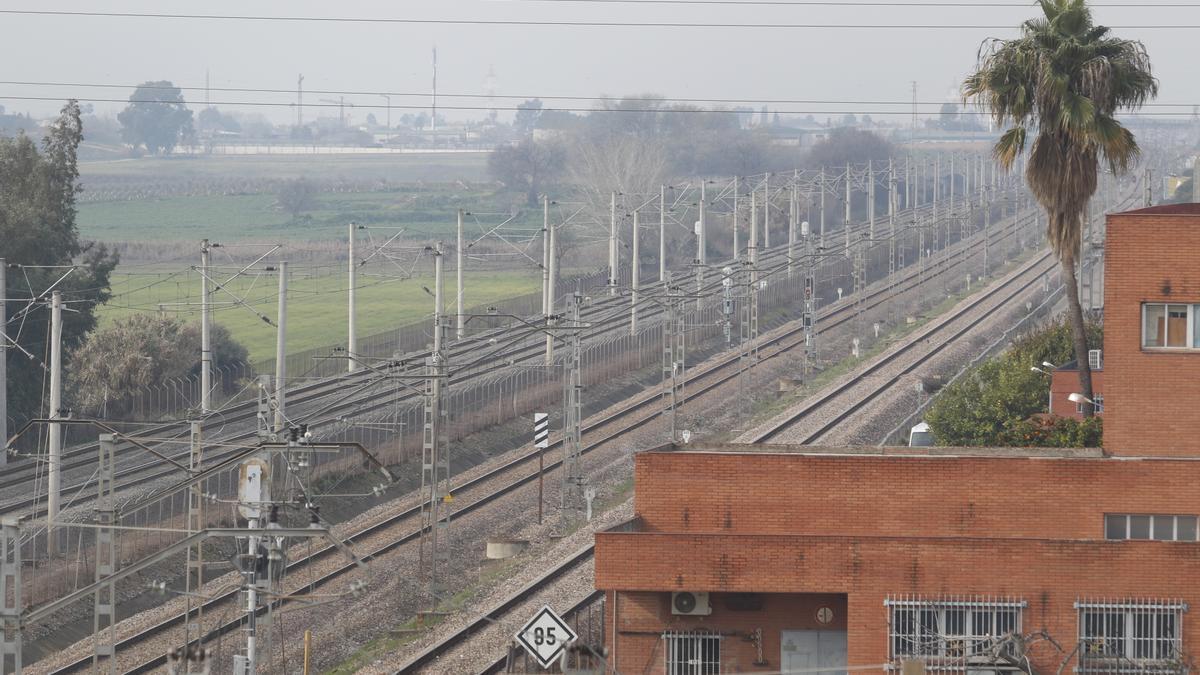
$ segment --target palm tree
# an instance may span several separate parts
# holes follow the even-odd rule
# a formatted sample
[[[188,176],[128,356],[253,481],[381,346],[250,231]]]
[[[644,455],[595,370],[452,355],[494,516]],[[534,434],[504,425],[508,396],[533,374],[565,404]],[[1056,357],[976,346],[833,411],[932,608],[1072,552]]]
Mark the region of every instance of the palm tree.
[[[1026,168],[1026,182],[1048,216],[1047,231],[1049,241],[1060,262],[1068,299],[1082,395],[1093,398],[1084,321],[1074,269],[1081,243],[1082,215],[1097,186],[1098,163],[1103,160],[1114,174],[1126,171],[1139,158],[1140,150],[1133,134],[1114,118],[1119,109],[1138,109],[1158,93],[1158,81],[1153,76],[1147,52],[1140,42],[1112,37],[1108,28],[1095,25],[1086,0],[1038,0],[1044,16],[1023,22],[1020,37],[1010,40],[989,39],[981,46],[976,71],[963,82],[963,98],[984,104],[1001,127],[1010,126],[993,148],[994,157],[1006,169],[1011,169],[1032,137]],[[1085,415],[1092,416],[1092,406],[1085,403]]]

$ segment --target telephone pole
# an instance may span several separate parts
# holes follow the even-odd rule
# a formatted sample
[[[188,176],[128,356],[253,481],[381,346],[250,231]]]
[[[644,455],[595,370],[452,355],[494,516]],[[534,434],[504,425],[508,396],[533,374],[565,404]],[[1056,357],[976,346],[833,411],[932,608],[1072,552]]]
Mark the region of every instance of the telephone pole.
[[[47,509],[47,543],[49,551],[53,553],[57,551],[55,524],[60,510],[60,496],[62,453],[62,424],[53,421],[49,427],[49,447]],[[62,418],[62,300],[60,291],[52,291],[51,312],[49,418],[55,420]]]
[[[357,354],[356,293],[358,264],[356,254],[356,223],[350,222],[348,228],[349,255],[348,262],[348,331],[347,354],[347,366],[348,372],[354,372],[359,367],[356,360]]]

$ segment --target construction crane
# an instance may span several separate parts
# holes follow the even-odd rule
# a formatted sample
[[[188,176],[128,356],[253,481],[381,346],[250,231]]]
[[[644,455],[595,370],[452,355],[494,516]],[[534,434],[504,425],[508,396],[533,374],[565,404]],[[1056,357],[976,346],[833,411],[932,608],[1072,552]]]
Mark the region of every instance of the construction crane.
[[[338,105],[339,115],[339,128],[345,128],[346,126],[345,107],[353,108],[355,104],[345,102],[344,96],[339,96],[339,100],[325,99],[320,99],[320,102],[334,104]]]

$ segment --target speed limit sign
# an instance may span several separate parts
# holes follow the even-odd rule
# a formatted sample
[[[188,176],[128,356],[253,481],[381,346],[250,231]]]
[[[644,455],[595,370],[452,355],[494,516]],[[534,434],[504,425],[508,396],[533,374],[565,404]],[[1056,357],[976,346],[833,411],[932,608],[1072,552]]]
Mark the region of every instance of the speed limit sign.
[[[544,606],[516,635],[516,639],[539,664],[543,668],[548,668],[578,636],[563,619],[548,606]]]

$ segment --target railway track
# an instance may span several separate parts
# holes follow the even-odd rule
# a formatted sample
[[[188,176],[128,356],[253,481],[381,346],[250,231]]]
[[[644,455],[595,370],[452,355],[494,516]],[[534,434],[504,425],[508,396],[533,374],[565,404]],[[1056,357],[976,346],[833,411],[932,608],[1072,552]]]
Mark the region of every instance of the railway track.
[[[433,663],[437,658],[469,640],[482,629],[502,616],[521,606],[524,601],[537,593],[539,585],[558,579],[592,556],[593,548],[589,546],[545,572],[536,582],[524,587],[494,607],[469,622],[461,628],[421,651],[396,672],[405,675],[410,675]],[[951,315],[938,322],[932,330],[908,337],[908,345],[920,344],[938,330],[992,299],[1001,298],[997,306],[1005,306],[1039,280],[1047,269],[1053,269],[1045,264],[1054,257],[1047,251],[1012,273],[1008,277],[964,307],[960,307]],[[507,655],[503,655],[480,671],[480,675],[489,675],[503,672],[507,663]],[[849,387],[838,387],[804,409],[809,410],[829,403],[846,391]],[[968,327],[958,329],[947,340],[952,342],[995,311],[995,306],[982,316],[971,321]],[[821,434],[842,422],[863,407],[858,404],[824,426]],[[585,597],[566,611],[571,614],[595,601],[601,594],[597,592]],[[899,375],[877,386],[869,400],[888,389],[898,380]],[[894,359],[888,358],[870,366],[864,376],[881,368]],[[928,354],[922,357],[918,363],[906,369],[906,373],[932,356]],[[787,352],[786,347],[770,354],[768,358]],[[788,425],[779,425],[776,434]],[[907,345],[897,353],[907,353]]]
[[[456,519],[472,513],[536,480],[539,472],[521,473],[520,469],[537,464],[538,452],[528,452],[453,488],[456,499]],[[583,428],[586,444],[582,450],[585,454],[656,419],[662,412],[660,390],[643,395],[601,418],[588,421]],[[421,528],[415,522],[420,516],[420,506],[411,506],[347,538],[345,542],[371,549],[358,557],[370,561],[420,539]],[[854,320],[859,309],[868,310],[879,306],[916,286],[917,273],[913,271],[898,284],[879,282],[861,309],[850,297],[823,309],[820,319],[825,331]],[[738,377],[741,371],[740,352],[726,352],[686,374],[685,383],[692,397],[703,395]],[[794,322],[788,327],[762,339],[760,345],[760,363],[775,358],[802,344],[804,339],[803,328]],[[119,641],[116,646],[118,653],[138,646],[183,624],[186,618],[180,613]],[[318,578],[304,583],[303,587],[315,590],[331,583],[357,567],[348,561]],[[287,574],[293,574],[333,553],[333,547],[325,547],[288,563]],[[231,590],[202,603],[203,612],[210,615],[229,603],[237,601],[238,590]],[[240,617],[217,626],[203,637],[206,642],[240,628],[245,617]],[[149,672],[165,664],[167,648],[160,654],[126,671],[132,673]],[[91,655],[49,672],[58,673],[81,672],[91,666]],[[950,247],[948,256],[940,261],[942,273],[949,273],[964,260]],[[997,227],[993,235],[1001,239],[1024,224],[1018,217],[1006,228]],[[543,476],[561,467],[561,458],[545,464]],[[410,529],[398,536],[385,536],[388,530],[399,529],[408,524]],[[485,490],[490,482],[508,480],[495,490]],[[555,439],[550,448],[561,449],[561,439]],[[472,500],[469,496],[474,489],[484,493]],[[604,427],[616,424],[617,428],[605,432]],[[376,536],[386,540],[379,543],[371,542]],[[924,282],[936,278],[936,274],[929,274]]]
[[[546,585],[562,577],[593,557],[594,553],[594,544],[589,544],[566,558],[520,589],[440,641],[421,651],[396,671],[396,675],[412,675],[441,656],[449,648],[463,643],[485,628],[513,610],[523,605],[524,601],[543,590]]]
[[[371,387],[386,383],[386,379],[363,369],[334,378],[300,386],[286,392],[289,410],[301,410],[296,416],[307,416],[311,429],[317,430],[340,422],[348,412],[360,415],[414,400],[416,395],[407,394],[399,398],[391,391],[371,391]],[[117,491],[177,475],[179,470],[155,459],[135,464],[128,459],[142,451],[131,444],[120,444],[118,450]],[[588,338],[595,340],[627,329],[628,300],[620,297],[600,296],[585,318],[593,323]],[[95,464],[95,446],[88,444],[64,451],[64,471],[82,469],[89,477],[62,488],[63,494],[74,494],[74,504],[85,504],[94,497],[94,477],[90,473]],[[13,464],[0,481],[0,492],[19,488],[26,495],[25,487],[34,479],[38,468],[33,460]],[[224,427],[256,421],[257,403],[249,402],[236,405],[219,413]],[[6,512],[23,512],[34,518],[45,516],[45,509],[36,507],[45,496],[33,495],[10,500],[0,506]],[[505,329],[498,329],[450,345],[450,359],[477,351]],[[144,430],[144,435],[158,439],[178,439],[178,443],[185,442],[188,431],[187,423],[172,423]],[[535,343],[497,356],[518,363],[542,358],[543,348]],[[256,429],[249,429],[205,440],[213,446],[243,444],[256,438]],[[955,265],[953,253],[957,243],[941,251],[926,274],[935,278]],[[357,387],[364,387],[364,391],[318,410],[322,417],[308,417],[312,412],[303,412],[303,407],[315,405]],[[767,267],[783,268],[787,249],[779,248],[763,252],[761,262]],[[212,466],[237,455],[239,449],[212,449],[204,455],[205,465]],[[652,321],[666,311],[650,302],[643,310],[642,320]],[[721,274],[716,267],[706,271],[705,282],[711,290],[718,286]],[[477,370],[452,379],[451,383],[460,385],[480,376],[483,371]],[[186,461],[188,448],[172,454],[160,444],[160,451],[176,460]],[[1002,240],[1010,231],[998,224],[989,234],[992,239]],[[904,277],[897,283],[905,283],[917,274],[910,266],[896,272]],[[428,351],[405,356],[405,361],[422,362]],[[916,218],[931,209],[925,205],[916,209]],[[851,232],[865,229],[867,225],[857,225]],[[644,292],[652,294],[654,286],[649,285]],[[836,254],[842,249],[835,247],[830,253]]]
[[[766,443],[776,439],[802,421],[830,410],[837,410],[815,429],[792,443],[812,444],[862,409],[919,367],[940,353],[969,331],[1007,306],[1009,302],[1032,287],[1054,268],[1055,257],[1047,250],[1010,274],[1007,279],[967,302],[961,304],[862,369],[856,371],[854,378],[849,378],[749,437],[746,442],[755,444]],[[877,374],[915,355],[911,361],[865,393],[855,397],[847,396],[863,384],[863,379]],[[975,313],[993,300],[998,300],[993,306],[987,307],[962,325],[955,325],[962,319]]]
[[[1009,279],[940,318],[920,333],[878,359],[852,379],[847,377],[842,383],[751,436],[748,443],[765,443],[777,438],[805,419],[831,409],[836,411],[809,432],[791,443],[812,445],[896,385],[903,378],[945,350],[959,338],[989,318],[1031,287],[1044,275],[1056,269],[1057,258],[1048,250],[1009,275]],[[914,354],[918,356],[864,394],[855,397],[847,396],[865,378],[880,372]],[[951,327],[994,298],[1000,298],[999,302],[960,326]],[[919,354],[921,346],[932,341],[932,345]]]

